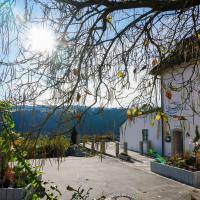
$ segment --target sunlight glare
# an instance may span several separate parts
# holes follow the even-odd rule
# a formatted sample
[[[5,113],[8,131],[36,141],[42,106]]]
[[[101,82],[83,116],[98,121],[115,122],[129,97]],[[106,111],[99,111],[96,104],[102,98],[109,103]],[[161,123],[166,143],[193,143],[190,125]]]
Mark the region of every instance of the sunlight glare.
[[[28,40],[28,45],[30,48],[30,50],[35,52],[42,53],[51,53],[55,47],[55,37],[52,31],[42,28],[32,28],[29,33]]]

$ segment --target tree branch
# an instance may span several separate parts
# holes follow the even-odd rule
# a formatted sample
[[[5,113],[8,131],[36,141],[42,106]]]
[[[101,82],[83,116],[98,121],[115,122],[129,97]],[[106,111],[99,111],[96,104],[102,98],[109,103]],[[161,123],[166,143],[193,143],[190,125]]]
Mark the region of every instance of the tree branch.
[[[96,0],[90,0],[82,2],[83,1],[69,0],[57,0],[57,2],[62,3],[69,4],[76,7],[77,9],[81,9],[87,7],[95,5],[99,5],[104,6],[110,9],[117,10],[127,9],[136,8],[150,8],[154,10],[155,11],[173,11],[185,9],[196,6],[200,4],[200,0],[184,0],[186,1],[180,0],[139,0],[131,1],[133,0],[125,1],[118,1],[100,0],[102,1]]]

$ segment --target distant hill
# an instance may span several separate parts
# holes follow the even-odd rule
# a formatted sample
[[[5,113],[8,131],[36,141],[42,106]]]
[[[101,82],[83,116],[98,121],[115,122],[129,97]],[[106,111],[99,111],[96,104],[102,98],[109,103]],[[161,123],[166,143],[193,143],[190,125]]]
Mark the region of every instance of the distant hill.
[[[63,133],[67,133],[76,123],[76,121],[74,117],[76,112],[81,112],[81,113],[85,111],[86,107],[76,106],[71,107],[69,112],[63,112],[64,108],[57,110],[54,114],[50,115],[51,111],[51,108],[44,106],[25,106],[23,107],[16,107],[13,111],[12,115],[15,122],[15,128],[17,132],[26,132],[34,134],[38,133],[39,129],[43,134],[54,134],[59,132]],[[117,137],[119,134],[119,130],[120,124],[126,119],[125,111],[121,109],[116,108],[104,109],[101,113],[99,108],[90,108],[83,116],[80,123],[76,127],[78,132],[82,135],[92,135],[103,134],[109,132],[113,132]]]

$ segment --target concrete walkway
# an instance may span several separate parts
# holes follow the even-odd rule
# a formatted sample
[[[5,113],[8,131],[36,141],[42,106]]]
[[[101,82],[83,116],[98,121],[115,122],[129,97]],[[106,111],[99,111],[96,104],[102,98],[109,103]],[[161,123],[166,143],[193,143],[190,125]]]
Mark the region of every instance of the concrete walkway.
[[[66,191],[67,184],[75,188],[81,187],[85,189],[93,188],[87,200],[94,199],[103,195],[107,196],[117,194],[126,194],[130,196],[134,196],[136,200],[192,200],[191,196],[195,197],[193,200],[200,200],[200,190],[194,188],[160,176],[136,168],[132,165],[131,167],[126,165],[125,162],[118,159],[114,159],[106,156],[102,161],[98,156],[93,157],[83,158],[71,157],[67,157],[60,165],[59,170],[57,165],[52,159],[50,164],[49,160],[45,161],[44,169],[43,180],[49,181],[53,181],[58,186],[61,191],[63,195],[58,198],[60,200],[70,200],[73,192]]]
[[[135,152],[128,150],[128,155],[131,156],[131,157],[134,162],[132,163],[128,163],[126,162],[127,165],[132,166],[132,164],[135,168],[139,168],[140,170],[144,170],[148,172],[151,172],[150,167],[150,162],[154,160],[154,159],[140,154],[140,153]],[[113,142],[107,142],[106,145],[106,154],[109,155],[113,156],[113,157],[117,156],[115,154],[115,143]],[[86,146],[87,148],[91,149],[91,143],[87,143]],[[123,150],[120,146],[120,153],[124,151]],[[100,148],[99,146],[99,149],[94,149],[98,151],[99,151]]]

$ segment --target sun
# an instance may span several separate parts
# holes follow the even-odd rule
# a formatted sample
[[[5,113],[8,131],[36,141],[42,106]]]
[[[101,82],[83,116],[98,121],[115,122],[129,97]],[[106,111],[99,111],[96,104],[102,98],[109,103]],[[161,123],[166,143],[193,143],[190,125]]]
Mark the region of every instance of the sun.
[[[55,36],[53,32],[47,29],[39,27],[35,27],[31,29],[30,30],[28,34],[28,48],[32,51],[38,53],[51,53],[55,48]]]

